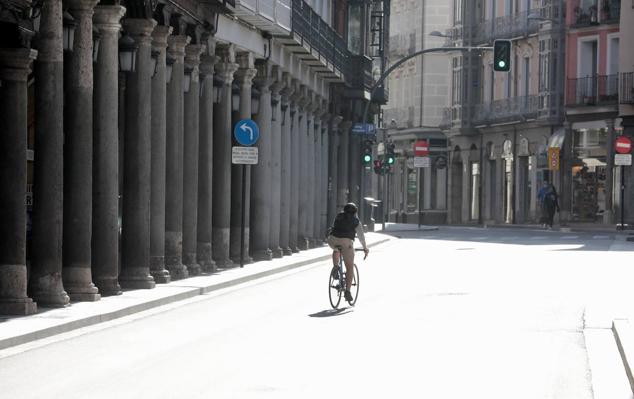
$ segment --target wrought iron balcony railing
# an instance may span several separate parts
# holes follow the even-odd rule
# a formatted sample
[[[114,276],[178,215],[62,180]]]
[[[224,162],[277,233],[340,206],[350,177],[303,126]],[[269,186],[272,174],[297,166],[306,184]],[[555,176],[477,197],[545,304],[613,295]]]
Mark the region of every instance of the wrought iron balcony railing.
[[[620,83],[619,102],[622,104],[634,104],[634,72],[629,72],[625,73],[620,73]]]
[[[528,119],[536,119],[539,111],[539,95],[527,95],[498,100],[488,103],[479,104],[475,105],[473,112],[472,123],[476,125],[491,124],[518,121],[522,121]]]
[[[292,0],[292,7],[291,30],[294,38],[311,54],[314,59],[319,61],[325,65],[329,69],[332,67],[334,73],[341,77],[346,74],[349,67],[350,55],[343,38],[337,34],[335,30],[327,24],[325,20],[318,14],[303,0]]]
[[[286,35],[290,32],[291,26],[291,8],[290,0],[235,0],[235,9],[234,14],[242,20],[247,22],[263,30],[269,31],[273,34],[282,35]]]
[[[574,7],[573,27],[582,27],[604,23],[618,23],[620,18],[620,0],[604,0],[581,4],[581,1],[576,0]]]
[[[566,91],[566,106],[588,106],[613,105],[618,103],[619,93],[619,74],[607,75],[593,76],[581,78],[568,79]]]
[[[474,39],[475,44],[482,44],[489,43],[496,39],[511,39],[525,36],[539,32],[539,21],[535,19],[528,19],[529,14],[532,14],[538,11],[530,10],[532,11],[525,11],[509,15],[498,17],[492,20],[488,20],[475,26]]]

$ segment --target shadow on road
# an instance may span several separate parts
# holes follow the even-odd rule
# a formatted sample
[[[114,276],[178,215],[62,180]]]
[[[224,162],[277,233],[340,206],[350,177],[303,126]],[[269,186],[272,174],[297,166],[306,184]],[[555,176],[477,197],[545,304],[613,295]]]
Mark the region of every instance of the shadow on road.
[[[330,317],[342,315],[348,313],[352,312],[352,308],[348,307],[345,308],[324,310],[319,312],[308,315],[310,317]]]

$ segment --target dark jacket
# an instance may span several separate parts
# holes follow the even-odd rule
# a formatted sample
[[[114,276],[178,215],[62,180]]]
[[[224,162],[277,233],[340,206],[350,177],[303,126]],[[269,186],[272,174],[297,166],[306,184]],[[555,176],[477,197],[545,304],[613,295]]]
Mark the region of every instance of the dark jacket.
[[[335,218],[330,234],[336,237],[343,238],[348,238],[354,240],[356,236],[356,229],[360,222],[358,218],[354,215],[343,212],[340,212]]]

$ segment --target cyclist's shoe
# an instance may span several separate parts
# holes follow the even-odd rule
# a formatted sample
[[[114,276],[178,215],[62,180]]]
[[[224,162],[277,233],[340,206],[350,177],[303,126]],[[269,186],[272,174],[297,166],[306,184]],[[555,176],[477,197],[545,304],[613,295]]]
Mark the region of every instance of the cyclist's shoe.
[[[331,273],[331,277],[335,280],[337,280],[339,277],[339,272],[338,267],[333,267]]]
[[[345,294],[345,300],[349,302],[352,302],[354,299],[349,290],[345,290],[344,296]]]

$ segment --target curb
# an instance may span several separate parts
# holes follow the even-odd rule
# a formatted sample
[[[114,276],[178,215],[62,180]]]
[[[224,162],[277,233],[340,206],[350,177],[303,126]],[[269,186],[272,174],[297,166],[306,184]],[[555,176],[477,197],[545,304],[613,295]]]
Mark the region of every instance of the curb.
[[[629,322],[626,318],[621,320],[613,320],[612,329],[620,355],[623,362],[632,393],[634,393],[634,374],[632,368],[634,364],[634,341],[631,339],[634,338],[633,331]]]
[[[127,306],[116,310],[84,317],[53,326],[2,339],[0,339],[0,350],[5,349],[79,329],[114,320],[137,313],[184,300],[259,279],[330,259],[331,254],[298,261],[290,264],[225,281],[200,287],[181,287],[177,286],[171,287],[175,290],[185,290],[162,297]],[[387,237],[368,244],[368,247],[374,247],[395,239],[391,237]],[[132,292],[137,290],[129,290]]]

